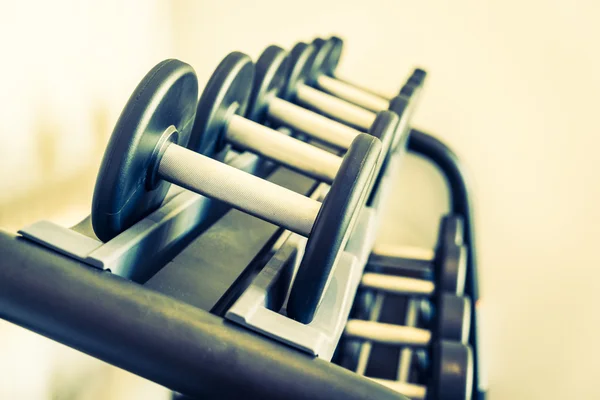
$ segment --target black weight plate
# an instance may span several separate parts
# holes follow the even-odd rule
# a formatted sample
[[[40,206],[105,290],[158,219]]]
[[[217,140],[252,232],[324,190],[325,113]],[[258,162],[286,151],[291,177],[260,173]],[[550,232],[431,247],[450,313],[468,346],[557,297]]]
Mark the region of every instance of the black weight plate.
[[[458,245],[462,245],[464,241],[464,222],[463,218],[459,215],[455,214],[450,214],[443,217],[441,221],[440,228],[440,232],[443,236],[440,237],[444,244],[442,245],[449,245],[453,244]]]
[[[437,303],[435,313],[435,327],[434,332],[437,339],[456,341],[464,344],[468,343],[471,320],[471,303],[469,298],[446,293],[440,296]]]
[[[441,290],[459,295],[463,295],[466,276],[467,262],[468,255],[465,247],[462,245],[463,241],[464,227],[463,220],[460,216],[453,214],[445,216],[441,219],[438,234],[436,249],[436,256],[434,264],[434,275],[436,283]]]
[[[392,144],[391,149],[392,152],[403,151],[406,147],[408,140],[410,128],[410,114],[409,110],[410,104],[410,99],[403,96],[397,96],[391,100],[389,105],[388,110],[395,112],[400,118]]]
[[[222,156],[226,146],[225,133],[228,122],[233,114],[245,115],[252,86],[254,67],[250,57],[240,52],[234,52],[226,56],[217,67],[208,82],[199,100],[193,130],[189,142],[188,148],[209,157]]]
[[[407,84],[403,85],[399,93],[399,95],[404,96],[410,99],[417,92],[418,88],[418,86],[409,83],[405,83]]]
[[[325,61],[322,66],[322,72],[327,75],[331,76],[335,76],[335,71],[338,65],[342,54],[343,48],[343,41],[340,37],[332,36],[328,40],[331,44],[330,50],[328,55]]]
[[[383,160],[387,159],[394,137],[399,119],[396,113],[389,111],[380,111],[377,115],[368,132],[372,136],[378,138],[381,142],[382,146],[381,157],[381,163],[378,167],[383,167]],[[377,174],[380,171],[376,171]]]
[[[309,75],[311,65],[315,55],[315,47],[299,41],[292,49],[289,54],[289,60],[290,66],[285,84],[279,96],[285,100],[294,101],[298,84],[304,83]]]
[[[272,45],[267,48],[261,55],[255,65],[255,70],[254,81],[250,95],[248,108],[246,114],[247,118],[261,124],[265,124],[267,119],[267,113],[269,100],[274,96],[278,96],[286,84],[290,64],[287,58],[287,54],[282,48]]]
[[[426,71],[420,68],[416,68],[413,72],[411,76],[409,78],[407,82],[415,86],[422,86],[426,77],[427,73]]]
[[[434,263],[434,278],[436,286],[440,291],[452,293],[460,296],[464,293],[467,265],[467,250],[465,246],[451,245],[447,247],[439,249],[436,254],[436,259]]]
[[[381,146],[379,140],[367,134],[361,134],[356,137],[345,155],[337,175],[328,193],[323,202],[314,224],[306,245],[305,252],[300,265],[290,294],[287,311],[289,316],[303,323],[308,323],[312,320],[330,276],[333,267],[340,253],[344,248],[354,221],[355,213],[359,212],[364,203],[365,192],[373,179],[373,172],[378,162]]]
[[[151,190],[148,185],[147,176],[153,160],[154,152],[167,128],[174,126],[177,130],[177,140],[180,145],[186,145],[192,128],[198,91],[198,82],[193,68],[187,64],[171,58],[156,65],[137,86],[124,108],[114,129],[103,158],[95,185],[91,215],[94,232],[102,241],[108,241],[146,216],[159,207],[165,196],[170,184],[161,180]]]
[[[428,383],[428,399],[441,400],[466,400],[471,399],[472,395],[473,377],[473,357],[471,348],[456,342],[442,341],[434,344],[432,354],[432,365],[431,378]]]
[[[333,43],[327,40],[327,41],[320,38],[316,38],[312,43],[316,51],[311,61],[306,81],[307,85],[315,85],[317,79],[323,72],[324,66],[328,59],[333,47]]]
[[[382,150],[380,156],[380,161],[375,172],[376,176],[372,183],[373,185],[367,201],[367,205],[370,205],[379,188],[380,183],[387,167],[388,161],[391,155],[391,146],[396,133],[396,131],[399,120],[398,116],[394,113],[389,111],[381,111],[376,117],[368,132],[371,135],[378,138],[382,144]]]

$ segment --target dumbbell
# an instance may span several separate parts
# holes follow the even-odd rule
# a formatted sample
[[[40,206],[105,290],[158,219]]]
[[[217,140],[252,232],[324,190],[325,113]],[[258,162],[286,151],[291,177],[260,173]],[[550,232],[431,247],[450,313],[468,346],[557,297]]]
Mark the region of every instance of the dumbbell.
[[[405,346],[419,348],[427,347],[437,340],[447,340],[456,341],[464,344],[468,344],[471,315],[471,306],[469,298],[446,293],[442,294],[433,299],[436,309],[436,316],[431,330],[409,326],[398,325],[358,319],[349,319],[343,335],[347,338],[356,338],[389,345]]]
[[[357,320],[349,320],[344,331],[343,353],[349,354],[363,353],[354,344],[352,339],[361,339],[366,342],[381,343],[390,346],[399,346],[413,348],[421,351],[425,355],[429,354],[431,361],[421,365],[421,371],[426,367],[433,376],[430,380],[430,395],[441,385],[440,393],[444,395],[452,392],[452,396],[442,398],[461,399],[470,391],[469,369],[472,369],[470,351],[467,345],[470,325],[470,302],[467,298],[448,294],[443,294],[439,297],[442,302],[438,307],[436,328],[431,332],[423,329],[373,321]],[[399,379],[395,381],[381,380],[380,383],[385,384],[409,397],[424,398],[427,388],[417,385],[407,384],[401,377],[406,377],[408,373],[403,373],[399,370],[410,366],[400,364],[398,374]],[[364,371],[366,366],[363,359],[363,366],[356,369]],[[449,366],[455,367],[448,371]]]
[[[248,118],[262,125],[278,126],[282,125],[303,133],[319,141],[339,149],[346,150],[354,138],[362,132],[290,102],[293,86],[301,84],[302,77],[307,71],[307,58],[299,58],[294,64],[292,57],[288,57],[287,52],[280,47],[272,45],[265,49],[256,62],[253,89],[251,93],[247,113]],[[387,138],[378,136],[384,145],[384,151],[393,140],[394,130]],[[378,116],[367,130],[374,135],[373,127],[377,125]]]
[[[472,350],[468,345],[447,341],[441,341],[432,345],[432,363],[429,378],[426,386],[399,381],[375,378],[369,379],[398,392],[414,400],[468,400],[472,399],[473,359]]]
[[[397,274],[415,276],[421,276],[425,277],[431,275],[432,271],[432,266],[435,262],[435,255],[443,255],[443,249],[452,245],[459,246],[463,244],[464,222],[461,216],[454,214],[450,214],[443,217],[441,220],[438,232],[438,238],[434,249],[414,247],[393,246],[376,243],[373,248],[368,264],[370,270],[379,270],[392,271]]]
[[[224,58],[211,77],[199,101],[194,126],[194,130],[188,147],[196,149],[200,153],[208,156],[220,158],[225,154],[229,145],[258,154],[315,179],[331,184],[334,180],[342,161],[341,157],[246,118],[248,100],[253,87],[254,65],[248,56],[239,52],[233,52]],[[392,112],[386,111],[379,114],[370,130],[371,135],[380,139],[382,146],[381,160],[378,164],[378,169],[383,163],[384,154],[389,149],[398,119]]]
[[[398,114],[402,116],[392,148],[404,147],[408,134],[409,121],[414,105],[415,88],[411,77],[399,95],[389,100],[381,100],[377,107],[370,106],[371,109],[366,109],[361,105],[357,105],[347,100],[348,96],[342,97],[343,93],[326,89],[330,87],[321,87],[318,83],[319,78],[327,79],[326,75],[322,72],[329,57],[330,49],[329,43],[320,46],[320,39],[316,39],[310,46],[299,42],[291,51],[292,58],[296,53],[296,59],[301,62],[306,57],[306,70],[301,76],[301,83],[297,91],[292,93],[293,101],[306,107],[314,109],[332,118],[361,129],[368,125],[374,114],[372,110],[378,111],[388,109],[394,110]]]
[[[268,122],[282,125],[304,133],[313,138],[343,149],[356,134],[356,130],[368,131],[373,124],[377,114],[336,97],[315,89],[307,85],[315,60],[315,48],[305,43],[299,43],[292,48],[285,61],[285,51],[273,45],[266,50],[258,61],[255,88],[251,102],[249,118],[265,123]],[[405,114],[410,99],[405,97],[397,97],[385,108],[396,113],[400,119],[392,143],[392,150],[396,149],[407,118]],[[311,109],[330,118],[320,118],[316,115],[308,116],[305,111],[298,107],[293,107],[292,103]],[[332,124],[331,119],[344,123]],[[287,68],[287,77],[282,77]]]
[[[143,79],[134,91],[115,126],[102,161],[95,186],[91,214],[94,231],[101,240],[107,241],[119,234],[158,208],[164,199],[171,183],[229,204],[233,207],[302,235],[308,238],[305,253],[298,270],[288,305],[288,315],[302,322],[310,322],[329,279],[330,272],[344,246],[362,205],[381,151],[380,140],[366,134],[357,136],[343,159],[337,176],[322,203],[232,167],[186,147],[192,133],[198,95],[198,80],[192,67],[178,60],[171,59],[159,63]],[[204,113],[210,125],[222,125],[220,120],[227,117],[227,112],[242,112],[246,104],[238,104],[236,108],[213,108],[213,113]],[[195,137],[193,143],[201,142]]]
[[[468,298],[456,296],[451,294],[443,294],[438,297],[442,303],[438,305],[437,322],[434,330],[430,331],[416,327],[353,319],[348,321],[344,333],[343,353],[355,355],[358,350],[351,339],[360,339],[364,341],[419,350],[422,362],[419,366],[421,371],[428,370],[429,375],[433,374],[430,394],[435,392],[441,384],[440,394],[446,396],[452,392],[452,396],[439,398],[459,399],[464,397],[470,390],[469,370],[472,362],[468,344],[470,324],[470,302]],[[380,380],[380,382],[405,395],[412,398],[425,398],[426,388],[418,385],[405,384],[408,373],[400,370],[410,368],[410,364],[400,363],[397,381]],[[448,366],[455,366],[452,370],[448,371]],[[364,371],[364,365],[360,368]]]
[[[462,217],[455,215],[446,215],[440,221],[437,243],[434,251],[421,249],[417,252],[413,250],[408,254],[393,248],[387,253],[385,262],[381,262],[381,255],[372,254],[366,267],[367,271],[361,279],[361,289],[366,289],[357,298],[356,312],[361,316],[368,308],[373,299],[373,291],[418,297],[426,299],[445,292],[463,296],[467,264],[467,252],[463,242],[463,230]],[[416,262],[421,264],[420,269],[428,273],[418,278],[397,275],[403,272],[405,263],[411,265]],[[425,319],[431,315],[430,302],[422,302]],[[374,258],[381,263],[373,262]],[[428,278],[433,274],[433,279]]]
[[[463,242],[463,220],[459,215],[451,214],[443,217],[440,222],[435,257],[433,257],[435,286],[442,289],[437,291],[437,300],[444,302],[450,296],[463,294],[466,270],[466,252],[464,246],[460,246]],[[470,327],[470,301],[467,310],[460,310],[461,306],[444,306],[440,313],[439,307],[437,307],[438,314],[434,324],[439,332],[449,334],[448,339],[455,339],[459,336],[466,341]],[[434,284],[426,280],[377,274],[369,278],[368,272],[364,278],[367,282],[365,286],[386,286],[385,291],[389,292],[416,295],[434,291]],[[412,350],[408,348],[403,350],[397,379],[407,380],[413,355]],[[412,298],[407,301],[407,316],[412,313],[412,318],[406,319],[406,323],[412,325],[416,324],[418,303],[416,299]],[[418,361],[418,370],[422,372],[429,365],[429,358],[426,351],[417,349],[415,355]],[[420,306],[426,323],[432,323],[431,301],[421,301]],[[406,262],[410,263],[415,262],[404,257],[396,267]],[[431,263],[431,255],[417,260],[422,261],[428,259]]]
[[[340,38],[333,36],[326,40],[318,38],[311,43],[319,50],[322,61],[318,64],[322,66],[313,79],[312,84],[324,91],[367,109],[375,112],[387,108],[388,104],[392,99],[383,95],[375,93],[370,90],[336,76],[335,72],[342,54],[343,42]],[[402,87],[398,93],[401,95],[414,97],[412,103],[416,103],[416,99],[423,85],[427,72],[420,68],[416,68],[407,81]]]

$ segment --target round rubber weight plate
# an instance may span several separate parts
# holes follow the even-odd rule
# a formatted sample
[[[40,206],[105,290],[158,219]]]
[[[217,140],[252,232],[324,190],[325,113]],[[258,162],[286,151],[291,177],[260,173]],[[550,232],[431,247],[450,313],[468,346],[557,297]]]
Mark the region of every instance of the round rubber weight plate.
[[[209,80],[199,100],[193,130],[189,142],[188,148],[209,157],[221,155],[226,147],[225,132],[228,123],[233,114],[245,115],[252,84],[254,69],[251,59],[246,55],[240,52],[232,52],[222,60]]]
[[[424,69],[416,68],[413,72],[413,74],[409,77],[408,82],[409,83],[416,86],[422,86],[426,77],[427,73]]]
[[[391,146],[392,152],[398,151],[398,149],[404,149],[407,144],[409,135],[410,117],[410,99],[406,98],[403,96],[397,96],[391,101],[388,109],[398,115],[399,121],[393,141]]]
[[[267,119],[268,102],[274,96],[278,96],[285,86],[290,65],[288,61],[286,52],[280,47],[272,45],[267,48],[261,55],[255,65],[254,83],[251,92],[246,117],[249,119],[261,124],[265,124]]]
[[[439,290],[455,294],[460,296],[464,293],[467,265],[467,252],[465,246],[450,245],[449,247],[438,249],[436,253],[436,260],[434,264],[434,278],[436,286]]]
[[[333,47],[333,43],[327,40],[327,41],[320,38],[316,38],[312,43],[316,51],[311,63],[307,78],[307,84],[312,85],[316,84],[316,80],[323,72],[325,64],[327,61]]]
[[[445,246],[451,245],[453,244],[458,245],[462,245],[464,241],[464,221],[462,217],[458,215],[454,214],[450,214],[443,217],[441,221],[440,228],[440,234],[438,240],[438,242]]]
[[[343,41],[340,37],[333,36],[327,40],[331,43],[331,47],[326,59],[322,66],[322,72],[327,75],[331,76],[335,76],[335,71],[339,63],[342,54],[343,48]]]
[[[338,173],[328,193],[323,202],[307,242],[304,255],[300,265],[291,291],[287,310],[290,317],[303,323],[308,323],[313,320],[314,313],[320,302],[324,290],[328,283],[332,269],[349,236],[356,213],[360,211],[365,202],[365,192],[371,182],[381,149],[380,141],[371,136],[364,134],[356,137],[352,143],[343,160]]]
[[[146,179],[155,149],[167,128],[174,126],[177,130],[177,142],[181,145],[187,144],[195,114],[195,104],[198,94],[198,82],[194,71],[191,66],[180,61],[172,59],[159,63],[145,76],[134,91],[122,112],[111,136],[100,167],[93,196],[91,216],[94,231],[101,240],[108,241],[146,216],[160,206],[170,185],[162,180],[151,190]]]
[[[403,85],[399,93],[399,94],[408,98],[411,98],[418,89],[418,86],[415,86],[409,83]]]
[[[290,66],[285,84],[280,93],[280,97],[286,100],[293,101],[294,99],[298,84],[304,83],[309,75],[310,67],[315,54],[315,50],[314,46],[301,42],[295,45],[289,54],[289,62]]]
[[[471,320],[471,303],[468,297],[456,296],[452,294],[445,293],[440,296],[436,308],[435,320],[436,324],[435,331],[436,337],[440,339],[456,341],[464,344],[468,343]]]
[[[473,382],[473,358],[471,348],[459,343],[447,341],[441,341],[433,345],[432,354],[432,365],[431,378],[428,384],[428,398],[439,400],[464,400],[471,399]]]
[[[388,111],[383,111],[378,113],[368,133],[381,141],[382,145],[382,149],[379,162],[375,172],[377,178],[373,181],[373,185],[367,204],[370,204],[378,190],[381,181],[387,167],[387,164],[391,155],[390,149],[394,138],[399,120],[395,113]]]

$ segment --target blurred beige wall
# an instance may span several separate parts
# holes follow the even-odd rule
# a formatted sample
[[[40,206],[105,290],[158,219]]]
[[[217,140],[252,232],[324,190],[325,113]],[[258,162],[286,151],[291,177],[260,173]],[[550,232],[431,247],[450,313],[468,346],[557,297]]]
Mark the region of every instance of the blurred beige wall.
[[[599,2],[591,1],[391,1],[203,1],[72,2],[59,0],[30,4],[19,2],[0,3],[3,61],[0,65],[0,140],[0,226],[14,230],[33,219],[48,218],[71,224],[87,212],[96,169],[110,131],[132,89],[150,67],[163,58],[177,57],[195,66],[202,87],[219,61],[231,50],[241,50],[256,58],[268,43],[290,47],[297,41],[334,33],[347,39],[340,72],[390,94],[396,91],[412,66],[421,65],[431,73],[414,124],[437,135],[455,149],[471,172],[474,187],[482,289],[485,307],[485,341],[492,400],[514,398],[600,398],[600,388],[593,382],[600,364],[600,347],[594,343],[600,329],[600,271],[596,243],[600,238],[600,186],[597,179],[600,126],[596,110],[600,102]],[[12,327],[3,327],[13,342],[10,358],[26,360],[20,370],[0,360],[0,398],[5,388],[20,388],[33,369],[33,360],[50,359],[60,350]],[[406,212],[411,205],[422,204],[408,193],[404,179],[398,186],[406,207],[395,211],[412,233],[403,236],[415,244],[432,242],[433,231],[416,231],[412,228],[432,225],[425,212]],[[412,159],[404,173],[423,195],[436,192],[417,179],[427,167]],[[445,200],[427,205],[439,212]],[[32,341],[19,347],[17,339],[27,336]],[[387,234],[400,227],[383,227]]]

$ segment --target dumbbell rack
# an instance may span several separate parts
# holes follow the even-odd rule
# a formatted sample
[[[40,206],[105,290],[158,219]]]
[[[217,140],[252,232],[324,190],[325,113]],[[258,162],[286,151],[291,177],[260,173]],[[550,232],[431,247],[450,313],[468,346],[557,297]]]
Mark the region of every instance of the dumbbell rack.
[[[393,180],[386,175],[369,204],[360,215],[350,240],[338,260],[323,300],[312,323],[304,325],[279,313],[303,247],[297,235],[205,197],[175,188],[159,209],[106,243],[97,240],[91,232],[88,219],[70,229],[42,221],[22,229],[17,236],[0,231],[0,317],[182,393],[196,397],[236,398],[251,395],[257,398],[310,398],[319,399],[398,398],[402,396],[329,362],[341,335],[364,267],[372,247],[377,224],[378,205]],[[414,128],[409,134],[408,149],[429,159],[441,169],[450,184],[452,212],[465,217],[465,242],[469,250],[466,292],[477,305],[478,287],[472,212],[466,183],[456,156],[440,141]],[[316,181],[247,153],[231,153],[225,162],[294,191],[318,199],[327,188]],[[483,398],[482,384],[477,338],[477,316],[474,311],[470,338],[475,360],[474,393]]]
[[[267,257],[279,230],[273,226],[232,209],[191,242],[183,252],[176,256],[150,280],[130,281],[49,250],[19,236],[0,231],[3,277],[0,281],[0,313],[3,318],[117,366],[157,382],[176,391],[201,396],[210,393],[241,395],[249,389],[267,388],[262,398],[293,397],[294,388],[300,388],[303,396],[318,399],[353,398],[371,387],[370,382],[318,358],[310,357],[227,322],[222,316],[238,293],[248,284],[255,270]],[[476,303],[478,287],[471,206],[466,181],[456,157],[445,145],[433,137],[417,130],[411,130],[409,150],[427,157],[443,171],[450,185],[453,211],[465,216],[467,242],[470,250],[467,290]],[[299,191],[309,192],[314,185],[310,180],[288,170],[280,169],[270,176]],[[471,334],[473,350],[478,350],[475,317]],[[323,390],[323,385],[335,385],[337,391]]]
[[[448,146],[433,136],[417,129],[411,129],[407,148],[409,152],[419,155],[438,167],[449,186],[450,214],[464,216],[464,242],[468,253],[465,292],[472,300],[471,321],[469,336],[469,343],[473,350],[474,372],[473,399],[485,399],[487,388],[485,368],[480,351],[479,334],[482,303],[479,300],[476,248],[474,238],[474,229],[472,204],[465,172],[457,157]],[[351,355],[348,359],[343,355],[334,359],[337,363],[358,373],[370,376],[380,376],[392,381],[407,381],[407,375],[400,376],[408,373],[406,363],[413,356],[413,350],[397,348],[393,350],[388,347],[374,346],[367,341],[367,346],[362,345],[358,359]],[[379,295],[378,298],[371,295],[367,301],[368,311],[364,311],[365,303],[360,307],[362,310],[355,317],[369,320],[402,325],[414,326],[417,319],[418,307],[416,302],[407,298]],[[404,263],[401,268],[404,275],[422,279],[432,279],[431,270],[415,263],[414,265]],[[398,268],[397,261],[384,256],[375,255],[369,260],[374,266],[394,269]],[[356,341],[353,345],[360,345]]]
[[[447,181],[450,188],[451,212],[463,216],[465,225],[464,240],[468,253],[465,292],[472,299],[472,320],[470,332],[470,344],[473,350],[474,368],[473,394],[475,399],[484,400],[487,389],[487,379],[484,361],[481,352],[481,346],[479,333],[481,321],[482,305],[479,293],[479,287],[478,270],[473,208],[467,176],[456,155],[451,149],[436,137],[416,129],[411,129],[408,144],[408,151],[418,154],[429,160],[441,170]]]

